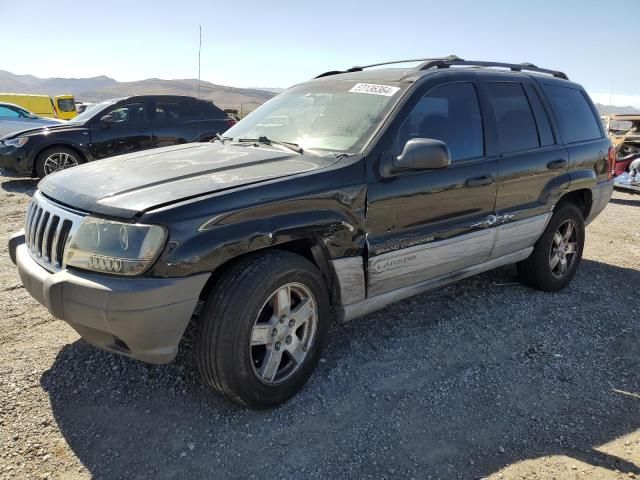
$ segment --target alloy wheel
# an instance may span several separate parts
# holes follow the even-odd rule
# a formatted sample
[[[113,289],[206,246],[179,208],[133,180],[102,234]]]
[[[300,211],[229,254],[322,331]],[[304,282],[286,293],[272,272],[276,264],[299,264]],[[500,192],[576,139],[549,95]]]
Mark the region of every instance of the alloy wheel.
[[[70,154],[63,152],[56,152],[58,153],[53,153],[46,158],[44,164],[44,169],[45,175],[48,175],[58,171],[73,167],[78,166],[78,161],[75,157]]]
[[[560,225],[553,237],[549,259],[549,264],[552,274],[557,278],[563,278],[570,270],[575,261],[578,248],[578,227],[574,220],[568,219]]]
[[[298,371],[303,364],[315,340],[318,323],[318,312],[316,300],[308,287],[299,283],[289,283],[282,286],[272,293],[261,309],[252,328],[250,347],[251,360],[254,372],[261,382],[272,385],[284,382]]]

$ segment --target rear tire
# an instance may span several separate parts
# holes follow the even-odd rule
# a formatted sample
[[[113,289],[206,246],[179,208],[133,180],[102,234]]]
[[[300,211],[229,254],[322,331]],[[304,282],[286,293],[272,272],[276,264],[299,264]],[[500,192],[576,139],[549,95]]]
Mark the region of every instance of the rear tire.
[[[77,152],[69,148],[62,146],[55,146],[46,149],[38,155],[35,166],[35,173],[38,178],[43,178],[50,174],[85,163],[85,159]]]
[[[204,383],[215,391],[235,403],[253,408],[269,408],[285,402],[303,387],[317,364],[327,333],[330,307],[326,286],[318,269],[307,258],[287,252],[275,250],[251,255],[239,261],[224,273],[208,294],[200,321],[195,353],[195,360]]]
[[[539,290],[550,292],[558,291],[565,287],[574,277],[580,262],[584,246],[585,236],[584,220],[581,212],[573,203],[561,203],[557,208],[545,230],[534,246],[533,252],[529,258],[516,264],[522,283]]]

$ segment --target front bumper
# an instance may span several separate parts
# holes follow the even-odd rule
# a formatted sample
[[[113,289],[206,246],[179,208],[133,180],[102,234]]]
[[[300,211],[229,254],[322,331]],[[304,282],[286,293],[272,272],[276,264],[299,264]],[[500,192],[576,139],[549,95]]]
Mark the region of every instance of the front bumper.
[[[209,273],[180,278],[130,278],[110,276],[72,270],[65,270],[55,273],[47,271],[32,259],[21,232],[12,236],[9,242],[10,255],[16,264],[23,284],[27,291],[56,317],[65,321],[71,326],[88,342],[96,346],[140,360],[152,363],[167,363],[175,358],[179,343],[199,299],[200,292],[210,277]]]
[[[31,174],[31,169],[28,163],[28,153],[23,147],[11,147],[0,143],[0,167],[14,173]]]

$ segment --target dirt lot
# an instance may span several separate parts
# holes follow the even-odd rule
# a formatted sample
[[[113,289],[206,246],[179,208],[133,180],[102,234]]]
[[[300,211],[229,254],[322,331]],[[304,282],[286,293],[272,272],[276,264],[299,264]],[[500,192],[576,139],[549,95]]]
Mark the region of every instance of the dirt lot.
[[[0,396],[0,478],[367,478],[465,479],[484,478],[640,478],[640,198],[617,193],[603,214],[588,229],[584,261],[572,286],[558,294],[537,293],[516,283],[514,268],[508,267],[431,292],[342,326],[332,326],[329,345],[314,377],[301,394],[276,411],[254,412],[232,407],[207,394],[191,371],[188,339],[177,361],[167,366],[149,366],[97,350],[84,343],[70,327],[54,319],[25,292],[7,254],[7,234],[21,228],[25,208],[36,183],[29,179],[2,179],[0,186]]]

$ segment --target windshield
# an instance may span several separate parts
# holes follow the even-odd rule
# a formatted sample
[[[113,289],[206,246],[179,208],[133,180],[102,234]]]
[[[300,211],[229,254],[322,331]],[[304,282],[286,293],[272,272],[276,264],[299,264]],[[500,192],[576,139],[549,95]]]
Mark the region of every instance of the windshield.
[[[83,123],[91,119],[94,115],[103,110],[109,106],[114,104],[117,100],[109,100],[93,105],[89,107],[83,112],[67,122],[71,123]]]
[[[397,103],[407,85],[385,81],[385,85],[360,83],[349,81],[320,81],[293,87],[267,102],[223,134],[236,140],[266,137],[271,140],[296,144],[305,149],[315,149],[344,152],[357,151],[363,148],[387,113]]]

